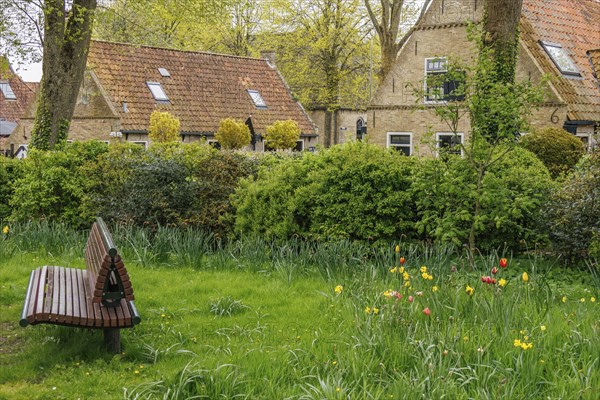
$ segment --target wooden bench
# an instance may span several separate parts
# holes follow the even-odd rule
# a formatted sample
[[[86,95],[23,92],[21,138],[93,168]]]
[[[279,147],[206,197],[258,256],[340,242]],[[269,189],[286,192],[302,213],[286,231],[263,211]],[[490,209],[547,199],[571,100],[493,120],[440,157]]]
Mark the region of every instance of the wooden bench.
[[[111,235],[102,219],[98,218],[90,231],[85,250],[86,270],[53,266],[44,266],[36,269],[31,273],[20,321],[22,327],[44,323],[87,328],[103,329],[105,342],[111,351],[120,352],[120,329],[132,327],[140,323],[141,319],[134,304],[133,288],[124,264],[113,243]]]

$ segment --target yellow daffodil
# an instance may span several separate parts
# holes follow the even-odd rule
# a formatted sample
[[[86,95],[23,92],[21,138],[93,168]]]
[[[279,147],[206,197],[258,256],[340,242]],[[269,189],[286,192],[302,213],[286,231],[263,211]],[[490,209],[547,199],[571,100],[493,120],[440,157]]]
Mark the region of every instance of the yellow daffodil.
[[[565,296],[562,297],[562,302],[565,303],[567,302],[567,297]]]
[[[371,313],[371,309],[370,307],[366,307],[364,310],[366,314],[370,314]]]
[[[522,277],[523,282],[528,282],[529,278],[527,272],[523,272]]]
[[[502,287],[506,286],[507,282],[504,278],[501,278],[498,282],[499,286]]]
[[[436,286],[433,286],[432,288],[432,292],[434,292],[434,293],[438,291],[440,289]]]
[[[580,301],[582,303],[586,302],[585,301],[585,298],[581,298]]]
[[[404,282],[404,287],[410,287],[411,285],[410,281],[408,280]]]
[[[593,304],[596,300],[596,298],[595,297],[591,297],[590,300]]]
[[[400,248],[399,245],[396,245],[395,248],[395,252],[398,253],[400,252]]]
[[[3,234],[6,235],[9,233],[9,228],[8,226],[4,226],[2,230]]]
[[[337,285],[334,290],[336,294],[338,294],[342,293],[343,289],[343,286],[341,285]]]
[[[379,313],[379,309],[375,307],[373,307],[373,311],[372,309],[374,315],[378,315]]]
[[[407,281],[410,279],[410,275],[406,272],[404,272],[403,274],[403,278],[406,282]]]
[[[420,268],[420,272],[422,273],[426,273],[427,271],[427,267],[425,266],[421,266]]]
[[[404,274],[405,273],[405,269],[404,267],[400,267],[398,270],[398,271],[400,274]]]
[[[518,339],[514,339],[514,346],[516,347],[520,347],[521,345],[521,341]]]
[[[429,275],[425,272],[424,272],[421,274],[422,278],[426,280],[428,276]]]
[[[471,287],[468,284],[466,288],[466,292],[469,296],[473,296],[475,289]]]
[[[383,293],[384,297],[389,298],[392,296],[392,290],[389,289],[387,290]]]
[[[395,267],[389,270],[391,273],[396,273],[398,271],[397,267]]]
[[[545,331],[546,330],[546,326],[545,325],[541,325],[540,328],[541,331]]]

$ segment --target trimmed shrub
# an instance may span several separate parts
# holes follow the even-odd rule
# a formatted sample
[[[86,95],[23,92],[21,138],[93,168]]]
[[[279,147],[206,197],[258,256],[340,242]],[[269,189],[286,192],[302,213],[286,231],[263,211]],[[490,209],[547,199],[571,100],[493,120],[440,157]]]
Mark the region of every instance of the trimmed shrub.
[[[409,191],[415,160],[381,147],[360,142],[352,142],[325,150],[316,155],[306,154],[300,159],[290,158],[269,169],[262,169],[257,179],[244,179],[234,197],[234,204],[236,208],[236,227],[239,232],[260,234],[268,237],[287,238],[297,235],[319,239],[334,238],[344,238],[367,240],[398,238],[403,235],[412,236],[415,215]]]
[[[550,238],[553,244],[553,250],[564,255],[572,261],[587,257],[600,257],[600,151],[596,150],[593,154],[584,157],[577,166],[573,173],[569,175],[559,188],[554,192],[544,214],[544,221],[550,233]]]
[[[522,147],[534,153],[546,166],[551,174],[554,178],[566,173],[571,170],[585,153],[585,148],[582,142],[577,137],[562,129],[556,128],[545,128],[533,132],[522,137],[519,142]]]
[[[277,150],[280,149],[291,149],[295,147],[300,137],[300,129],[296,121],[290,120],[284,121],[276,121],[271,125],[266,128],[266,132],[264,138],[269,149]]]
[[[22,161],[22,176],[13,182],[14,192],[9,203],[12,208],[11,219],[19,221],[46,219],[70,224],[75,227],[89,226],[96,214],[95,210],[88,207],[90,203],[86,200],[90,187],[90,183],[84,172],[101,154],[108,151],[108,147],[105,143],[91,141],[83,143],[78,142],[65,146],[64,150],[48,151],[30,151],[27,158]]]
[[[150,117],[148,132],[149,139],[154,143],[164,143],[181,141],[180,132],[180,122],[178,119],[168,112],[162,112],[158,110],[154,110]]]
[[[251,138],[251,134],[249,128],[243,121],[229,118],[220,121],[220,126],[215,134],[215,138],[220,144],[223,149],[240,149],[250,144]]]

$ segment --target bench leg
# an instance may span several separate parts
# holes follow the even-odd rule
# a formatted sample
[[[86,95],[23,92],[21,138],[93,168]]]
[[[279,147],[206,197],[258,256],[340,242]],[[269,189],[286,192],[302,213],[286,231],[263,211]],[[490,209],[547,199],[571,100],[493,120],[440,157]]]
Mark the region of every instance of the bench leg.
[[[121,353],[120,338],[120,329],[111,328],[113,329],[104,329],[104,341],[106,345],[108,350],[113,353]]]

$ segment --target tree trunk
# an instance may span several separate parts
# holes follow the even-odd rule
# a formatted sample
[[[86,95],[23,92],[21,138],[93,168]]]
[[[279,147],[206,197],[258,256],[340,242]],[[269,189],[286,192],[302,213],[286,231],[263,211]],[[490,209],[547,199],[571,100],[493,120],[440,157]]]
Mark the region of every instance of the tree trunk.
[[[46,0],[43,11],[45,19],[44,38],[44,54],[42,68],[43,72],[31,142],[32,147],[45,150],[54,148],[56,144],[66,140],[86,65],[88,50],[91,36],[93,16],[97,5],[97,0],[74,0],[70,11],[65,10],[65,0]]]
[[[485,7],[485,30],[484,45],[491,49],[496,68],[496,81],[510,84],[514,82],[518,49],[519,25],[523,0],[486,0]]]
[[[333,114],[329,109],[325,109],[324,133],[323,131],[324,138],[323,146],[326,148],[332,147],[331,146],[332,120]]]

